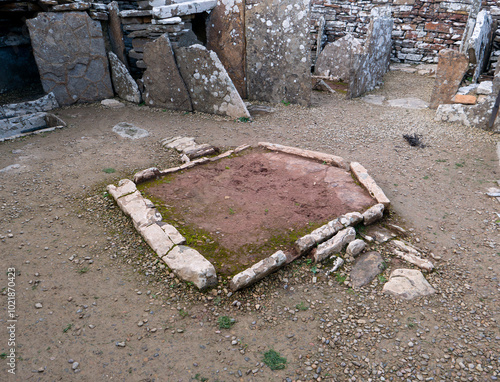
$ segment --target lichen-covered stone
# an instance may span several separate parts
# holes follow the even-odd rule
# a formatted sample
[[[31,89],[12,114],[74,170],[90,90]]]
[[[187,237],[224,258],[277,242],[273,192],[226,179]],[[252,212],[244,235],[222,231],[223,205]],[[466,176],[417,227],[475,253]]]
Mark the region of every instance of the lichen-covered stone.
[[[488,58],[486,55],[490,41],[492,25],[492,19],[491,14],[487,10],[483,9],[477,15],[475,24],[471,35],[466,37],[460,51],[469,53],[469,59],[473,58],[472,60],[475,66],[472,81],[476,83],[484,67],[485,62]]]
[[[108,56],[110,64],[112,79],[113,87],[115,91],[120,98],[133,103],[137,104],[141,102],[141,94],[137,84],[130,74],[127,68],[121,61],[116,54],[112,52],[108,52]]]
[[[36,100],[12,104],[0,105],[0,119],[7,118],[24,115],[37,112],[45,112],[60,107],[53,93],[50,93]]]
[[[179,47],[175,51],[180,72],[185,82],[192,101],[193,110],[213,114],[226,115],[233,118],[250,117],[245,105],[221,62],[215,52],[209,50],[201,45],[198,44],[187,47]]]
[[[159,7],[154,6],[152,12],[154,17],[160,19],[171,18],[177,16],[181,16],[188,15],[205,12],[209,11],[215,7],[217,0],[196,0],[194,1],[186,1],[167,5],[157,6]]]
[[[53,92],[60,105],[68,105],[78,102],[93,102],[112,97],[113,93],[101,25],[98,21],[92,20],[86,12],[48,13],[41,13],[35,18],[27,20],[30,33],[34,56],[38,67],[43,88],[46,93]]]
[[[172,110],[193,111],[190,97],[185,84],[178,69],[169,38],[165,33],[153,42],[149,43],[144,46],[144,58],[147,68],[143,76],[144,89],[143,96],[146,104],[150,106],[154,106],[166,108]]]
[[[359,54],[363,52],[363,46],[361,40],[354,38],[351,33],[339,39],[334,42],[328,43],[320,54],[316,62],[315,73],[322,76],[330,76],[348,83],[351,74],[353,54]]]
[[[350,274],[351,281],[352,287],[356,289],[364,286],[371,282],[373,279],[385,269],[384,264],[384,260],[378,252],[369,252],[362,255],[358,258],[354,264]]]
[[[246,3],[245,21],[247,52],[247,71],[248,97],[253,100],[273,102],[277,103],[283,101],[300,104],[306,106],[310,104],[311,90],[309,26],[310,26],[310,0],[297,0],[263,0]]]
[[[388,282],[384,284],[383,291],[385,293],[408,300],[418,297],[434,294],[435,290],[427,281],[421,271],[410,269],[395,269],[391,274]]]
[[[346,245],[347,245],[356,238],[356,233],[355,228],[349,227],[345,229],[340,231],[334,236],[330,239],[319,245],[314,255],[315,262],[320,262],[324,260],[329,256],[336,253],[340,253]]]
[[[363,222],[364,226],[372,224],[377,221],[381,219],[382,219],[384,211],[384,205],[380,203],[373,206],[368,209],[368,210],[363,213]]]

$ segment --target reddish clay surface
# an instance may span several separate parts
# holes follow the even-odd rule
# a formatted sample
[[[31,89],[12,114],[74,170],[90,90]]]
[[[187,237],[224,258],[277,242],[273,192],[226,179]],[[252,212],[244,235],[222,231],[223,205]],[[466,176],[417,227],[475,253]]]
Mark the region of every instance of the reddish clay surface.
[[[163,201],[166,205],[175,207],[175,212],[186,223],[208,231],[213,239],[230,251],[237,251],[247,244],[262,245],[274,235],[294,229],[304,228],[308,223],[322,223],[348,212],[364,210],[375,203],[368,193],[354,182],[350,173],[338,168],[291,155],[254,150],[244,155],[196,167],[169,179],[168,183],[161,183],[148,188],[147,192],[155,198]],[[251,254],[255,260],[268,256],[272,253],[266,253],[261,255]]]

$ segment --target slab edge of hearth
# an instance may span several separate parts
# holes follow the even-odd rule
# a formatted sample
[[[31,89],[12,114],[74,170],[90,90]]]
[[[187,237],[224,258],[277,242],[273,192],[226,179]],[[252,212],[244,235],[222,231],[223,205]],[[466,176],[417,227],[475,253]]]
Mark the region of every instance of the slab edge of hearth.
[[[377,202],[378,203],[383,204],[386,209],[388,209],[390,205],[390,201],[387,197],[383,191],[369,174],[364,166],[357,162],[351,162],[350,165],[351,170],[355,177]]]
[[[195,249],[182,245],[187,241],[174,226],[162,221],[161,215],[155,208],[153,203],[143,197],[136,187],[135,183],[128,179],[123,179],[118,182],[118,187],[112,184],[107,186],[108,193],[113,197],[122,211],[131,218],[136,229],[153,250],[178,277],[187,282],[192,282],[198,289],[203,290],[213,287],[217,284],[217,278],[215,267],[202,255]]]
[[[348,171],[349,169],[349,165],[342,157],[315,151],[307,150],[302,149],[288,146],[284,146],[279,144],[275,144],[267,142],[259,142],[258,146],[265,148],[272,151],[276,151],[284,153],[289,154],[295,155],[327,163],[336,167],[344,169]]]

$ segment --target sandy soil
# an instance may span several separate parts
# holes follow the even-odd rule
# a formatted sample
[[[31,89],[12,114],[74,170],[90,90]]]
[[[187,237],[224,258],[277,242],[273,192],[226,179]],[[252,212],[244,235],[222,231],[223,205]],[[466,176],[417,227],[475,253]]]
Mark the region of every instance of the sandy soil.
[[[500,137],[478,130],[433,121],[433,111],[398,109],[367,104],[360,100],[345,100],[339,96],[315,93],[313,108],[277,105],[275,112],[247,124],[209,115],[174,113],[134,106],[109,111],[96,104],[68,107],[56,112],[70,125],[66,129],[0,144],[0,169],[16,164],[16,168],[0,173],[0,265],[0,289],[8,286],[7,268],[15,268],[16,326],[16,375],[8,374],[8,291],[3,289],[0,323],[1,380],[13,381],[111,381],[267,381],[296,380],[368,381],[389,380],[480,381],[500,379],[499,228],[499,202],[484,193],[500,178],[496,146]],[[163,150],[158,140],[177,135],[195,136],[198,142],[227,147],[266,141],[332,153],[364,165],[393,202],[389,220],[410,229],[409,241],[441,258],[434,273],[425,276],[438,292],[434,296],[405,303],[381,294],[383,277],[359,292],[342,285],[344,274],[325,276],[325,267],[311,268],[307,261],[295,262],[250,289],[232,295],[221,278],[220,288],[203,295],[177,279],[159,263],[104,191],[106,186],[149,166],[164,168],[177,164],[177,154]],[[428,101],[433,80],[416,74],[388,73],[384,87],[372,93],[392,98],[416,96]],[[121,121],[133,123],[151,132],[149,137],[134,141],[121,138],[110,130]],[[273,371],[261,362],[264,352],[273,348],[289,360],[285,369]],[[426,148],[411,148],[401,135],[419,133]],[[231,329],[220,329],[216,321],[223,315],[237,320]],[[390,261],[390,255],[382,248],[376,248]],[[102,171],[113,167],[114,173]],[[388,278],[391,267],[383,274]]]

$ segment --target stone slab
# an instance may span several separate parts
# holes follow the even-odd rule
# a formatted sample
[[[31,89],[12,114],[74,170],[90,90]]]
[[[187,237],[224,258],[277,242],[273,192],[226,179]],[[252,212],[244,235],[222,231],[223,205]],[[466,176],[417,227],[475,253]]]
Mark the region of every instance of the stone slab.
[[[0,138],[2,141],[6,139],[13,139],[18,136],[31,133],[48,128],[65,127],[66,123],[56,116],[52,114],[44,112],[39,112],[37,113],[27,114],[12,118],[0,119]]]
[[[214,266],[204,257],[197,251],[189,247],[179,245],[181,246],[176,246],[166,255],[161,258],[167,265],[177,276],[185,281],[193,283],[199,290],[205,290],[216,285],[217,283],[217,278]]]
[[[178,16],[182,16],[205,12],[207,12],[214,8],[217,2],[216,0],[197,0],[193,1],[188,1],[181,3],[162,6],[157,7],[153,7],[152,13],[154,18],[161,19],[165,19],[174,17]]]
[[[246,54],[244,17],[245,7],[243,0],[218,0],[217,4],[210,14],[210,20],[207,24],[207,48],[215,52],[226,69],[228,74],[241,97],[247,98],[245,60]]]
[[[399,107],[411,109],[425,109],[429,107],[428,103],[418,98],[410,97],[409,98],[395,99],[387,100],[387,104],[392,107]]]
[[[350,227],[340,231],[334,236],[330,239],[319,245],[314,255],[314,262],[320,262],[324,260],[333,254],[340,253],[343,249],[347,245],[356,238],[356,232],[354,228]]]
[[[38,112],[46,112],[54,109],[60,107],[53,93],[52,92],[36,100],[19,103],[0,105],[0,119],[9,118],[33,113]]]
[[[435,293],[435,289],[430,285],[420,271],[411,269],[396,269],[391,274],[388,282],[384,284],[383,292],[394,296],[408,300],[418,297],[430,295]]]
[[[344,82],[349,82],[352,68],[353,54],[360,54],[364,51],[362,41],[356,38],[351,34],[347,34],[347,35],[333,42],[327,44],[320,54],[316,62],[315,71],[315,75],[325,76],[329,76]]]
[[[350,275],[352,287],[356,289],[360,288],[368,284],[379,274],[383,272],[385,268],[384,264],[384,260],[378,252],[367,252],[359,257],[355,262],[351,271]]]
[[[450,49],[440,50],[438,57],[438,65],[435,82],[429,106],[430,108],[435,109],[441,104],[451,104],[453,96],[456,94],[469,63],[466,55],[457,51]]]
[[[143,96],[146,104],[150,106],[162,107],[172,110],[177,110],[192,111],[193,109],[190,97],[184,81],[178,69],[170,41],[165,33],[153,42],[149,43],[144,46],[144,58],[147,68],[143,76],[144,89]]]
[[[485,56],[489,51],[490,38],[493,20],[490,13],[484,9],[477,14],[476,22],[472,33],[468,39],[463,42],[463,51],[469,53],[469,59],[475,66],[472,81],[476,83],[485,65],[485,61],[489,58]]]
[[[38,67],[43,88],[46,93],[53,92],[60,105],[68,105],[78,102],[93,102],[112,97],[113,93],[101,26],[99,22],[91,19],[86,12],[74,12],[54,13],[41,13],[35,18],[27,20],[30,33],[34,56]]]
[[[372,224],[377,221],[383,218],[384,209],[384,205],[380,203],[376,205],[369,208],[368,210],[363,213],[363,224],[366,226]]]
[[[383,204],[386,209],[390,206],[390,200],[386,196],[382,189],[378,186],[371,176],[369,175],[367,171],[360,163],[356,162],[351,162],[350,167],[356,178],[367,190],[377,201],[379,203]]]
[[[261,0],[246,3],[245,20],[246,36],[247,76],[248,98],[252,100],[263,101],[278,103],[282,101],[308,106],[311,102],[310,43],[310,0],[305,0]]]
[[[238,118],[243,117],[250,118],[250,114],[220,60],[215,52],[209,50],[201,45],[198,44],[187,47],[180,47],[175,50],[178,65],[182,77],[186,83],[194,110],[206,113],[224,115],[234,118]]]
[[[121,19],[119,16],[119,9],[117,1],[113,1],[107,5],[107,9],[109,14],[109,36],[111,48],[112,50],[117,56],[122,63],[128,67],[128,63],[125,52],[125,45],[123,39],[123,34],[121,24]]]
[[[282,251],[278,251],[267,258],[260,261],[244,271],[239,273],[233,277],[230,283],[230,287],[232,291],[236,291],[246,287],[260,280],[266,276],[277,270],[286,264],[286,254]]]
[[[116,133],[124,138],[133,139],[140,139],[149,136],[149,132],[146,130],[127,122],[121,122],[113,127],[112,131]]]
[[[107,186],[107,190],[110,195],[116,200],[120,198],[129,194],[131,194],[137,191],[136,184],[130,180],[126,179],[121,179],[118,184],[118,187],[113,185],[113,184]]]
[[[166,255],[174,246],[174,244],[166,233],[162,229],[158,224],[152,224],[148,226],[139,226],[138,230],[144,239],[148,244],[155,252],[158,256],[162,257]]]
[[[120,98],[133,103],[137,104],[141,102],[141,95],[139,88],[137,84],[130,74],[127,68],[121,61],[116,54],[112,52],[108,52],[108,56],[110,64],[112,81],[113,87],[115,91]]]

